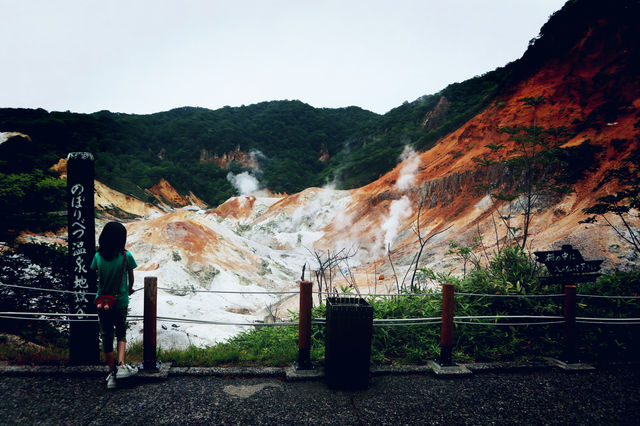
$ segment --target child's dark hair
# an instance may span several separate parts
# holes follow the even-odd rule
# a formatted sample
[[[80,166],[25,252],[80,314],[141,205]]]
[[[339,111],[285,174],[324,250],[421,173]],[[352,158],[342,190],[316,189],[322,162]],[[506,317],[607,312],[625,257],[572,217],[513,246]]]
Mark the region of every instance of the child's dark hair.
[[[104,227],[99,237],[99,247],[98,251],[103,258],[108,261],[114,259],[118,253],[124,252],[127,236],[127,230],[120,222],[108,222]]]

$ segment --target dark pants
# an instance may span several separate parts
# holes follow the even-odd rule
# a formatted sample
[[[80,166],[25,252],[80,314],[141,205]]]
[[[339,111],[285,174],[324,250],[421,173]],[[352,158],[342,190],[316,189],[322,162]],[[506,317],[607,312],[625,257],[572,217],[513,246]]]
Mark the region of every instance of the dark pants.
[[[99,310],[98,313],[103,343],[103,353],[109,353],[114,351],[113,347],[114,331],[118,342],[122,341],[126,341],[126,319],[128,308],[125,307],[108,310]]]

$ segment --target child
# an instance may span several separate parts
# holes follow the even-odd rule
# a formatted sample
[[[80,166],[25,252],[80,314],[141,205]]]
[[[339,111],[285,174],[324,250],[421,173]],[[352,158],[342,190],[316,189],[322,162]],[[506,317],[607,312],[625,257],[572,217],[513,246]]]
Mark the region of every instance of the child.
[[[115,306],[111,309],[98,309],[98,313],[103,343],[103,350],[110,372],[107,378],[107,388],[112,389],[116,387],[116,378],[120,379],[131,376],[137,373],[137,369],[124,363],[126,342],[126,318],[128,310],[129,297],[133,292],[134,277],[133,270],[137,265],[132,255],[125,248],[127,233],[126,228],[119,222],[109,222],[104,227],[99,237],[99,247],[90,267],[96,271],[98,278],[97,295],[110,295],[115,296]],[[115,362],[113,346],[114,330],[117,341],[118,366]]]

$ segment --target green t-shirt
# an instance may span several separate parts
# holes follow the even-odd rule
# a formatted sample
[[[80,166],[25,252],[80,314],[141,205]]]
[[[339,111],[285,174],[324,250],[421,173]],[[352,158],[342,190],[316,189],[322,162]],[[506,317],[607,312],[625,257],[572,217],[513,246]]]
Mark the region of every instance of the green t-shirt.
[[[96,252],[90,267],[96,271],[98,276],[97,285],[97,295],[106,294],[114,295],[116,298],[116,307],[120,308],[127,307],[129,303],[128,280],[128,271],[137,267],[137,264],[131,253],[127,251],[125,263],[119,288],[115,286],[122,269],[123,259],[122,253],[120,253],[113,259],[109,261],[105,260],[98,252]]]

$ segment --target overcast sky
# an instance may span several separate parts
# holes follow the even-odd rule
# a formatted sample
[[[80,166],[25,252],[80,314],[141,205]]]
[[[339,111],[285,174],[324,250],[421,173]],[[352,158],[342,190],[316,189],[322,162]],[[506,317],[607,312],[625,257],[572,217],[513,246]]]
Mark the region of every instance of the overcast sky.
[[[229,0],[0,0],[0,107],[43,108],[50,111],[94,112],[101,110],[146,114],[184,106],[199,106],[214,109],[227,105],[237,106],[272,100],[297,99],[316,107],[342,107],[354,105],[381,113],[426,94],[438,92],[449,84],[482,74],[519,58],[551,14],[561,8],[566,0],[368,0],[362,1],[340,0]]]

